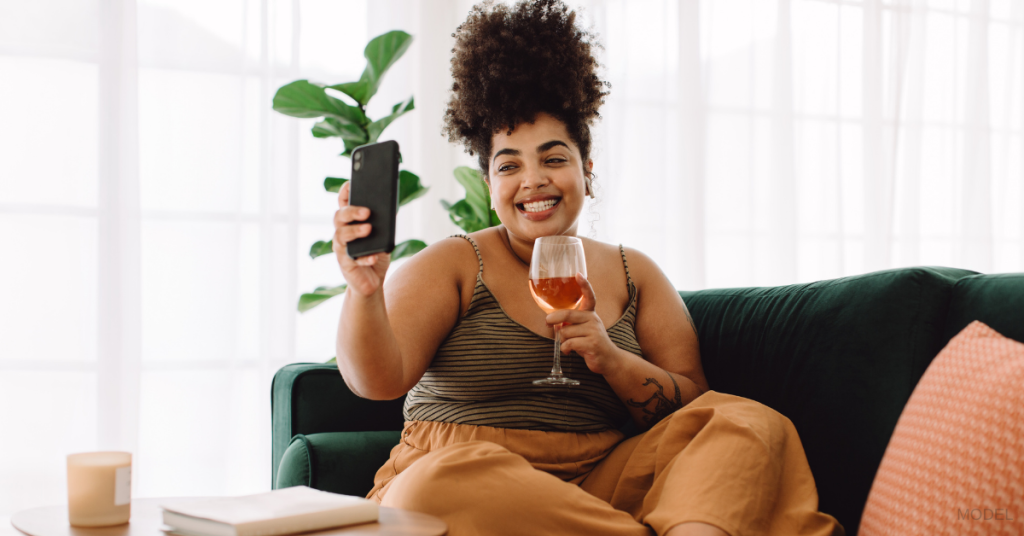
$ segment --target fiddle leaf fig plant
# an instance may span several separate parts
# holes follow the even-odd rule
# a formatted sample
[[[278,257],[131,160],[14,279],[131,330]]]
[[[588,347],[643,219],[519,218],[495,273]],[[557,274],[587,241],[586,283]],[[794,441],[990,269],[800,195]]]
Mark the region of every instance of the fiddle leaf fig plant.
[[[354,149],[362,145],[377,142],[385,129],[396,120],[415,108],[413,96],[394,105],[390,114],[373,121],[366,114],[366,106],[378,90],[385,73],[406,52],[412,41],[412,36],[403,31],[391,31],[374,38],[365,46],[364,53],[367,63],[359,81],[325,85],[305,80],[296,80],[279,88],[273,99],[273,110],[295,118],[319,118],[310,131],[315,138],[340,138],[343,146],[342,157],[350,157]],[[427,191],[416,174],[404,169],[399,172],[399,207],[424,195]],[[312,291],[301,295],[298,302],[298,311],[305,312],[344,292],[346,284],[335,286],[321,286]],[[425,241],[413,239],[397,244],[391,255],[392,261],[413,255],[426,247]],[[332,243],[330,239],[315,242],[310,248],[309,255],[314,258],[332,253]],[[323,185],[327,192],[337,193],[348,178],[326,177]],[[345,97],[351,99],[351,103],[345,102]]]
[[[481,171],[465,166],[460,166],[454,170],[455,179],[462,185],[466,192],[465,198],[453,204],[441,199],[441,206],[447,211],[452,222],[461,228],[467,233],[478,231],[501,223],[496,213],[491,207],[491,202],[488,188],[482,177]]]

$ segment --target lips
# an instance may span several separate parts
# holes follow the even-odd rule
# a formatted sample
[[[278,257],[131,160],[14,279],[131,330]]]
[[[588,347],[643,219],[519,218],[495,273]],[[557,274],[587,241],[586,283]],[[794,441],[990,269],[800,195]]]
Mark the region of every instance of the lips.
[[[532,196],[525,198],[515,205],[520,214],[529,220],[534,221],[545,219],[551,215],[560,205],[562,198],[560,197],[545,195],[539,196]]]
[[[526,203],[522,203],[518,205],[526,212],[534,213],[543,211],[551,208],[560,202],[560,199],[546,199],[548,200],[537,201]]]

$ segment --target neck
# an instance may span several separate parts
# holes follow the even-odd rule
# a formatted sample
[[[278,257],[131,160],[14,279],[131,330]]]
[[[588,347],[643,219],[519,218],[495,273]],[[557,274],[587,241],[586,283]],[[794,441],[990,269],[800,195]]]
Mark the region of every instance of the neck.
[[[505,235],[506,242],[511,250],[511,253],[524,265],[528,267],[532,258],[532,254],[534,246],[534,239],[524,239],[516,236],[509,232],[503,224],[501,227],[501,233]],[[575,225],[569,231],[563,234],[563,236],[577,236]]]

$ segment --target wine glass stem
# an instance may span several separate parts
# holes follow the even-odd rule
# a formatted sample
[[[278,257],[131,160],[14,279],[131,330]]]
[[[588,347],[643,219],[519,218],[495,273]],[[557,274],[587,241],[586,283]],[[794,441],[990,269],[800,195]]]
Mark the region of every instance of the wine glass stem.
[[[561,376],[562,372],[560,362],[560,351],[561,337],[560,330],[561,324],[557,324],[555,327],[555,337],[554,352],[553,367],[551,373],[552,376]]]

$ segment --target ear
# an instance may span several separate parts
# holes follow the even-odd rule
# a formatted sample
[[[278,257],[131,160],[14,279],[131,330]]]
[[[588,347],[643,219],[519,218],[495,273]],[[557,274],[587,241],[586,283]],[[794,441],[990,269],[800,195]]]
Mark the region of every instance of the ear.
[[[593,167],[593,161],[592,159],[588,159],[586,165],[586,170],[588,174],[592,173]]]

